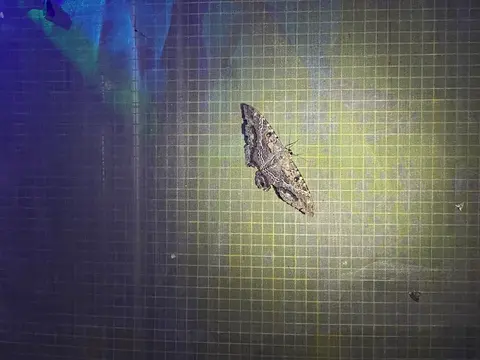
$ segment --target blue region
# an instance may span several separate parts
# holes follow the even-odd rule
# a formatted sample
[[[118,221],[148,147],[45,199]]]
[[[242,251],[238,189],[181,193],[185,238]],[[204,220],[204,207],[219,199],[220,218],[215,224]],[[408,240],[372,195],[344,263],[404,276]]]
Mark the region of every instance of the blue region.
[[[154,40],[155,48],[155,56],[157,59],[162,57],[165,43],[170,28],[171,22],[172,9],[174,1],[172,0],[162,0],[164,1],[149,2],[145,4],[141,4],[137,5],[136,23],[135,26],[140,29],[151,29],[152,32],[144,30],[146,36]]]
[[[98,53],[100,49],[105,50],[111,55],[110,58],[115,60],[115,64],[100,64],[104,66],[113,66],[126,72],[130,72],[132,56],[132,52],[134,48],[133,39],[133,28],[131,18],[131,6],[126,0],[111,2],[107,5],[104,0],[65,0],[63,8],[71,17],[73,25],[78,29],[89,39],[94,50]]]
[[[143,83],[143,88],[156,96],[164,91],[166,82],[166,64],[163,58],[163,52],[166,40],[170,29],[171,23],[172,11],[174,0],[162,0],[164,1],[150,2],[145,4],[137,5],[136,24],[133,25],[147,37],[142,40],[143,44],[140,44],[139,60],[143,62],[141,78]]]
[[[98,50],[100,34],[102,29],[102,25],[104,16],[104,0],[65,0],[62,7],[70,16],[75,27],[81,30],[84,35],[91,41],[96,50]]]
[[[134,78],[144,84],[141,88],[157,94],[164,91],[166,78],[165,64],[162,60],[164,47],[171,23],[173,0],[168,0],[145,3],[136,3],[134,10],[131,1],[125,0],[115,1],[95,0],[51,0],[61,6],[64,12],[70,16],[74,30],[84,35],[90,42],[91,50],[97,55],[96,62],[92,70],[98,74],[98,78],[94,78],[93,82],[101,83],[100,74],[105,74],[106,70],[110,74],[119,74],[108,81],[115,82],[119,79],[127,82]],[[7,40],[21,25],[21,19],[26,20],[28,10],[43,8],[43,0],[0,0],[0,10],[4,9],[4,17],[0,23],[0,38]],[[133,67],[133,60],[138,58],[138,67]],[[133,68],[138,68],[139,72],[132,72]],[[135,13],[135,20],[133,20],[133,9]],[[138,29],[139,34],[134,33]]]

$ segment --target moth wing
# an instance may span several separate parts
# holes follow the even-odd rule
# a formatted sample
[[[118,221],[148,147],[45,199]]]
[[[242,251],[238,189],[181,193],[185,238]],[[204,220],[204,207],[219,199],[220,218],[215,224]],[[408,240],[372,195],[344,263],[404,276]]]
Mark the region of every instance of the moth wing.
[[[251,106],[247,104],[241,104],[242,116],[244,121],[242,130],[245,137],[246,144],[244,148],[245,152],[245,159],[247,166],[255,167],[259,169],[262,169],[267,166],[274,156],[286,150],[272,127],[261,113]]]
[[[287,153],[279,160],[276,166],[265,170],[277,194],[283,201],[305,214],[312,216],[314,215],[314,205],[309,188],[308,187],[305,180],[298,169],[290,155]]]

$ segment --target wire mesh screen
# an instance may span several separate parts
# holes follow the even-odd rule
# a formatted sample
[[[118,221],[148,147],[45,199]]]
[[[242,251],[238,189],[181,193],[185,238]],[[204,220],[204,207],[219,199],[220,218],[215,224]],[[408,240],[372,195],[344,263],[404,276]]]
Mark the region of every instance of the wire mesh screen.
[[[1,56],[2,98],[0,198],[1,251],[0,346],[8,358],[138,359],[476,359],[480,350],[479,273],[480,59],[480,9],[474,1],[425,0],[421,1],[223,1],[87,2],[50,0],[42,4],[5,2],[0,14]],[[268,173],[267,169],[248,167],[240,104],[246,103],[263,115],[284,145],[281,153],[296,164],[311,193],[315,216],[307,216],[280,199],[274,188],[264,192],[256,186],[256,171]]]

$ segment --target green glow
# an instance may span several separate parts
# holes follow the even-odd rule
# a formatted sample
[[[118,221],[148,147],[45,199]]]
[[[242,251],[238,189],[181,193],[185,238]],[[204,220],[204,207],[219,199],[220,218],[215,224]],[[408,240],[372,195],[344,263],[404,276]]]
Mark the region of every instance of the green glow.
[[[362,244],[373,256],[415,259],[429,265],[436,247],[441,248],[454,241],[453,230],[444,224],[453,223],[454,207],[450,179],[454,178],[454,167],[446,164],[445,156],[451,147],[444,135],[445,112],[449,110],[447,101],[437,98],[413,99],[407,111],[400,113],[398,108],[382,111],[371,109],[351,110],[339,99],[329,101],[318,99],[320,109],[329,108],[329,116],[338,120],[326,143],[312,143],[308,137],[318,138],[319,134],[307,133],[298,116],[287,122],[284,115],[304,111],[304,105],[314,97],[307,80],[308,74],[294,46],[288,45],[280,36],[268,35],[272,43],[255,42],[249,45],[249,35],[243,38],[244,46],[254,45],[252,52],[261,54],[267,44],[279,55],[262,57],[263,66],[253,66],[251,57],[242,55],[241,49],[232,57],[233,79],[218,80],[212,90],[209,142],[200,146],[198,167],[205,172],[199,176],[198,189],[216,189],[203,202],[210,221],[228,224],[226,243],[230,244],[228,257],[230,272],[228,287],[232,289],[255,287],[256,279],[262,278],[262,291],[247,293],[243,299],[251,301],[262,300],[263,310],[281,300],[288,282],[296,289],[305,289],[309,281],[305,268],[306,245],[299,246],[297,236],[310,235],[318,239],[318,245],[332,246],[334,239],[327,239],[325,220],[334,226],[340,217],[329,214],[329,201],[335,212],[351,213],[352,224],[343,223],[342,228],[363,236]],[[268,192],[258,191],[253,182],[255,169],[245,167],[239,102],[249,103],[264,113],[285,144],[289,138],[300,136],[297,150],[307,161],[295,160],[316,199],[316,216],[309,220],[276,198],[272,190]],[[411,91],[407,82],[404,90],[398,77],[385,76],[392,71],[386,60],[373,58],[361,48],[343,42],[341,55],[356,55],[333,65],[333,78],[355,79],[344,89],[389,88],[396,94]],[[341,337],[318,335],[317,355],[331,350]],[[220,110],[223,104],[229,104],[234,114],[228,119]],[[354,240],[349,236],[342,236],[340,246],[359,245],[344,241]],[[219,296],[225,299],[232,298],[228,289],[221,288]],[[356,120],[360,113],[369,119],[362,123]],[[323,314],[318,313],[317,324],[324,323]],[[421,120],[412,119],[415,112],[422,116]],[[369,134],[376,134],[375,141],[369,140]],[[338,236],[336,227],[332,232],[333,237]],[[378,66],[365,67],[375,61]],[[332,242],[322,244],[320,238]],[[407,99],[398,97],[398,104]],[[320,182],[313,179],[329,179]]]

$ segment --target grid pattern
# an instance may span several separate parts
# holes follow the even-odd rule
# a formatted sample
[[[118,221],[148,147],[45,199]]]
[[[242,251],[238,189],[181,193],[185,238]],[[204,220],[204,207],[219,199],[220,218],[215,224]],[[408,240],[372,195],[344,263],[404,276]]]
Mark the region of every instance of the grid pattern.
[[[136,31],[124,54],[109,55],[107,39],[121,30],[112,14],[112,33],[100,36],[98,79],[78,54],[86,53],[85,29],[65,35],[47,27],[42,37],[33,23],[17,35],[12,53],[19,60],[6,62],[1,87],[5,111],[13,121],[0,124],[3,153],[0,162],[13,171],[0,177],[1,194],[0,224],[6,231],[2,253],[0,285],[6,296],[0,303],[0,345],[11,358],[240,359],[471,359],[479,357],[480,234],[479,227],[480,107],[479,103],[480,8],[471,1],[426,0],[422,1],[183,1],[176,1],[169,16],[167,0],[137,6],[133,14]],[[265,115],[285,145],[294,141],[295,160],[315,198],[316,217],[309,219],[280,201],[271,190],[264,193],[254,186],[254,170],[244,164],[240,103],[249,103]],[[166,35],[160,53],[153,39]],[[410,291],[420,291],[419,303],[408,296]],[[35,49],[39,57],[25,56],[25,49]]]
[[[474,194],[478,173],[478,124],[472,118],[477,111],[466,88],[472,80],[473,24],[460,21],[468,12],[448,8],[446,3],[421,4],[409,2],[375,8],[357,1],[334,8],[332,4],[296,3],[269,4],[220,2],[211,4],[201,26],[209,74],[186,76],[194,84],[189,88],[186,114],[190,131],[179,134],[190,151],[186,174],[195,174],[195,188],[190,185],[193,176],[185,176],[186,192],[176,198],[187,212],[182,216],[180,234],[189,251],[175,259],[175,263],[187,267],[184,284],[188,293],[191,280],[197,287],[195,294],[197,328],[195,352],[210,357],[250,355],[256,359],[283,355],[292,358],[405,358],[473,356],[476,350],[477,280],[478,226],[478,200]],[[310,222],[270,194],[258,192],[253,183],[253,171],[244,165],[238,103],[247,102],[262,111],[285,143],[299,139],[297,162],[317,200],[317,215]],[[190,42],[185,51],[186,63],[198,54]],[[413,302],[407,294],[414,289],[422,292],[420,303]],[[472,204],[470,210],[454,207],[463,202]],[[462,180],[471,190],[457,188]],[[195,75],[195,64],[184,71]]]

